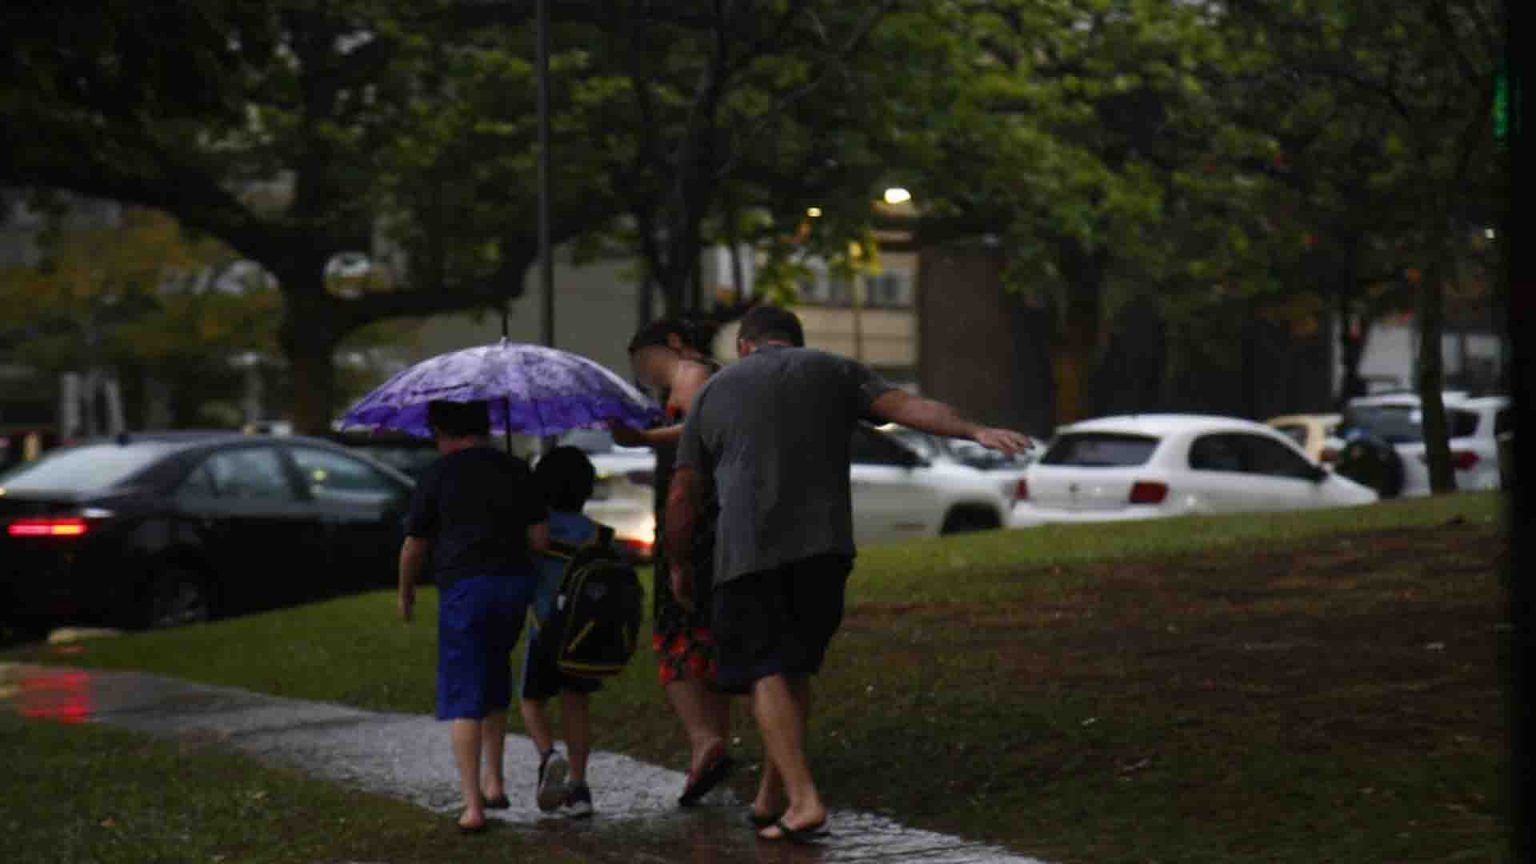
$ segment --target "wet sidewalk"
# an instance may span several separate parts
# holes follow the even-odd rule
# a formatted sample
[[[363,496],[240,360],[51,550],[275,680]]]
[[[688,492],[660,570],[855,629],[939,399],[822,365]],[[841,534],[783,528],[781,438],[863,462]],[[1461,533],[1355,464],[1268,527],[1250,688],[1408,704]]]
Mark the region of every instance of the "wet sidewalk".
[[[99,671],[0,663],[0,710],[64,722],[97,722],[156,735],[216,741],[261,758],[449,814],[457,813],[456,777],[451,763],[448,726],[428,716],[373,712],[333,704],[273,697],[236,689],[196,684],[144,673]],[[810,862],[902,862],[1039,864],[1031,859],[955,837],[911,829],[879,816],[838,811],[831,816],[832,838],[814,848],[759,843],[745,825],[743,809],[724,791],[696,810],[680,811],[674,801],[685,780],[682,774],[616,754],[595,753],[589,765],[598,817],[579,824],[540,814],[531,802],[536,770],[533,744],[523,736],[511,735],[508,742],[507,780],[514,808],[487,816],[550,836],[552,842],[597,860],[659,862],[805,861]]]

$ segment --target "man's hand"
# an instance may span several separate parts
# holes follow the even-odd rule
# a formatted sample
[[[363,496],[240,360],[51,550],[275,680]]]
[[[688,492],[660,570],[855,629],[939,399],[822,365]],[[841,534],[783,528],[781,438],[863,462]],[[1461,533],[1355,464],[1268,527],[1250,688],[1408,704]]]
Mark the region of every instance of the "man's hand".
[[[676,601],[685,611],[691,613],[696,612],[694,598],[694,574],[691,566],[686,563],[674,563],[671,568],[670,576],[671,590]]]
[[[402,621],[407,624],[413,622],[414,611],[415,595],[414,588],[400,590],[397,600],[399,612]]]
[[[617,421],[610,421],[608,426],[615,444],[625,447],[643,447],[650,445],[650,440],[644,431],[633,429]]]
[[[1016,455],[1031,448],[1032,440],[1026,435],[1015,431],[997,428],[986,428],[977,431],[973,436],[973,440],[985,447],[1011,455]]]

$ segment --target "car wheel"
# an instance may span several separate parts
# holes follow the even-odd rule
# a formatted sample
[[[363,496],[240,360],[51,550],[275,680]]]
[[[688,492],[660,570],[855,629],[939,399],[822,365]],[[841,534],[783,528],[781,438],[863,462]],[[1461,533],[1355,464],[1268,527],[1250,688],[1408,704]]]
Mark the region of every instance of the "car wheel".
[[[1001,520],[996,512],[986,508],[970,508],[962,507],[954,510],[947,516],[941,530],[942,535],[970,533],[997,529],[1001,527]]]
[[[1374,437],[1362,437],[1350,441],[1338,456],[1335,466],[1336,473],[1372,489],[1383,499],[1397,498],[1401,493],[1404,481],[1402,460],[1392,445]]]
[[[173,568],[157,574],[150,584],[144,603],[142,625],[148,628],[156,629],[206,621],[211,618],[212,604],[206,580],[197,574],[180,568]]]

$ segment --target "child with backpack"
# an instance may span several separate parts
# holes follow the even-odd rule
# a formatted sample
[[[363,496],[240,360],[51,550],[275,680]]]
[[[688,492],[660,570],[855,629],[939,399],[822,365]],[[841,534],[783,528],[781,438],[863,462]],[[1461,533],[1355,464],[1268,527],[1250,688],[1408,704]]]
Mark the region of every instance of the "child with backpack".
[[[559,446],[545,455],[534,470],[549,509],[550,549],[537,557],[539,581],[533,609],[536,621],[527,646],[520,690],[520,707],[525,726],[541,754],[537,796],[539,809],[580,819],[594,813],[586,766],[591,750],[589,696],[601,688],[599,676],[617,673],[633,650],[633,629],[638,629],[640,587],[632,569],[620,561],[613,545],[613,530],[588,518],[581,511],[594,492],[596,477],[594,466],[580,449]],[[545,710],[547,701],[560,697],[562,728],[569,758],[556,751],[552,728]],[[603,608],[594,612],[592,603],[582,601],[582,586],[592,587]],[[615,625],[614,618],[625,620],[625,612],[636,621]],[[592,652],[608,647],[606,655],[594,656]],[[591,673],[573,675],[572,666]],[[617,600],[618,616],[610,614]],[[624,643],[615,653],[614,642]]]

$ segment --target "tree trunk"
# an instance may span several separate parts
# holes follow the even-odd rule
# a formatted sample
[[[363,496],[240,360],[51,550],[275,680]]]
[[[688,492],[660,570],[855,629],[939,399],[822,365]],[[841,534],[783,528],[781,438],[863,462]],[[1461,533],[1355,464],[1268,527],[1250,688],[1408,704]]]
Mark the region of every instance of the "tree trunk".
[[[322,282],[317,289],[299,290],[290,287],[285,293],[284,313],[279,332],[280,343],[288,363],[291,395],[290,414],[296,430],[302,434],[321,435],[328,433],[336,416],[336,383],[335,352],[342,334],[333,314],[332,302],[323,290],[323,274],[317,270],[313,278]],[[291,276],[284,284],[290,286],[295,285]]]
[[[1098,339],[1096,319],[1087,320],[1078,315],[1059,325],[1059,332],[1053,341],[1051,357],[1055,399],[1055,418],[1058,425],[1063,425],[1087,418],[1089,409],[1087,395],[1090,374],[1097,353]]]
[[[1422,278],[1417,312],[1419,331],[1419,364],[1417,382],[1421,405],[1422,426],[1432,493],[1438,494],[1456,491],[1455,478],[1450,455],[1447,421],[1443,401],[1443,377],[1442,336],[1444,328],[1443,283],[1446,274],[1445,257],[1445,239],[1436,237],[1433,257]]]

